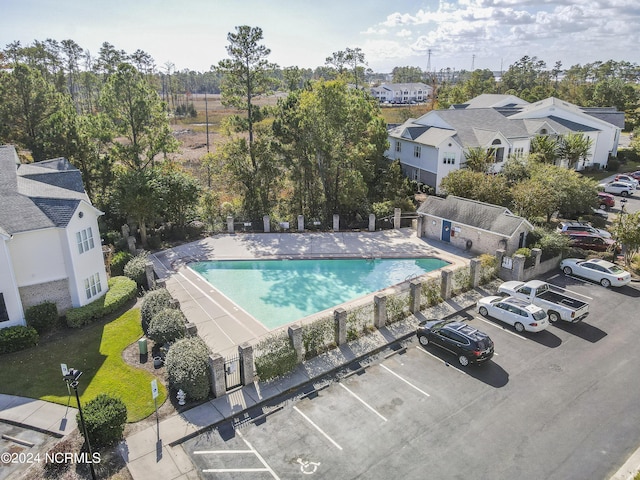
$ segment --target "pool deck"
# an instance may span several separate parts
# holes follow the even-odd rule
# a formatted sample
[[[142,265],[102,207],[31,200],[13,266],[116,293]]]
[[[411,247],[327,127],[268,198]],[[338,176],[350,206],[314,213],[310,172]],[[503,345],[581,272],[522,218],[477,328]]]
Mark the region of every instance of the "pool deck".
[[[218,235],[150,255],[158,277],[166,282],[166,287],[179,302],[188,321],[196,325],[200,336],[214,352],[225,354],[236,352],[238,345],[247,342],[252,343],[271,331],[237,306],[188,267],[188,263],[211,260],[336,258],[396,258],[435,257],[451,262],[450,269],[468,264],[472,256],[443,242],[436,242],[418,238],[413,230],[408,229],[371,232],[234,234]],[[367,301],[368,296],[347,304]]]

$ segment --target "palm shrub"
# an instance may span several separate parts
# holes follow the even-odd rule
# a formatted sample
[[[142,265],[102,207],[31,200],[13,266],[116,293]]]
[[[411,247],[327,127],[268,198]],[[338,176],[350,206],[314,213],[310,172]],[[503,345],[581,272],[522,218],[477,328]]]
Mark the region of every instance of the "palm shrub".
[[[98,395],[95,399],[87,403],[83,409],[85,424],[91,445],[97,448],[109,446],[118,442],[122,437],[127,417],[127,412],[126,405],[118,398],[103,393]],[[80,424],[80,417],[78,412],[77,417],[78,426]],[[84,437],[84,432],[81,428],[81,433]]]
[[[155,315],[164,309],[170,307],[172,298],[170,292],[165,288],[159,288],[146,293],[143,299],[141,307],[141,321],[144,332],[147,333],[151,321]]]
[[[30,307],[25,310],[25,319],[28,325],[36,329],[41,334],[47,331],[54,326],[58,319],[58,313],[56,304],[52,302],[45,302]]]
[[[155,342],[159,344],[165,344],[186,336],[186,319],[183,313],[179,310],[171,308],[164,308],[154,315],[149,324],[147,332],[147,336]]]
[[[209,354],[209,350],[203,340],[198,337],[190,337],[178,340],[170,347],[165,359],[165,364],[167,371],[170,386],[176,390],[183,390],[188,399],[195,400],[205,399],[208,395],[210,390],[210,380],[208,362]]]

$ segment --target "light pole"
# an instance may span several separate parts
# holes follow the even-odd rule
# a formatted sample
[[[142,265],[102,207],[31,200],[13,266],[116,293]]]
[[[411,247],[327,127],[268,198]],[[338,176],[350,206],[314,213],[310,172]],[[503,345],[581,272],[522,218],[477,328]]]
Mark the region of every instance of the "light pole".
[[[92,479],[96,480],[96,475],[93,464],[93,455],[88,434],[81,407],[78,391],[78,381],[83,372],[72,368],[69,369],[67,374],[63,375],[63,378],[67,385],[72,387],[74,390],[77,402],[81,422],[88,451],[88,461],[91,473]],[[63,368],[64,373],[65,368]]]

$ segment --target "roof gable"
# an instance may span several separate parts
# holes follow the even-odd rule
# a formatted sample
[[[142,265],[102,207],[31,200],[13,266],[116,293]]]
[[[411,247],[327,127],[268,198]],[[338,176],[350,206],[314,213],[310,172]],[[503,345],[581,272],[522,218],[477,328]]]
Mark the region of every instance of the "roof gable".
[[[418,214],[429,215],[461,224],[500,234],[507,237],[511,237],[524,222],[532,230],[532,225],[525,219],[515,215],[505,207],[449,195],[445,198],[434,196],[429,196],[418,209]]]

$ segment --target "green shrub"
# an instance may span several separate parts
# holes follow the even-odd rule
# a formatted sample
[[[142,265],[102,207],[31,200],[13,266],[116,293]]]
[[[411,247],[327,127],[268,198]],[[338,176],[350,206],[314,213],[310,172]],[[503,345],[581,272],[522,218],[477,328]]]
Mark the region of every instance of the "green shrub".
[[[494,255],[486,254],[481,254],[479,258],[480,262],[480,267],[481,271],[480,278],[480,283],[484,284],[488,282],[497,276],[497,259]]]
[[[181,311],[173,308],[164,308],[154,315],[148,327],[147,336],[157,343],[164,344],[186,336],[186,321],[185,317]]]
[[[131,259],[124,267],[124,275],[136,282],[139,287],[148,288],[146,277],[146,265],[148,261],[148,252],[144,251]]]
[[[272,335],[266,338],[259,343],[256,348],[257,354],[255,360],[256,372],[261,381],[266,381],[284,375],[292,371],[297,366],[297,355],[289,337],[286,332],[275,335]]]
[[[164,288],[161,288],[147,292],[143,298],[141,309],[141,321],[144,332],[147,333],[150,323],[154,316],[162,310],[170,306],[172,298],[170,293]]]
[[[124,267],[133,257],[129,252],[123,251],[119,251],[112,256],[110,268],[111,276],[120,276],[124,275]]]
[[[69,309],[66,314],[66,321],[68,326],[72,328],[78,328],[118,310],[137,295],[137,286],[134,281],[126,277],[119,276],[108,279],[108,285],[109,289],[106,294],[87,305],[81,307]]]
[[[472,282],[470,268],[468,267],[462,267],[454,271],[452,279],[452,290],[454,295],[468,291],[472,288]]]
[[[123,432],[127,417],[127,412],[126,405],[118,398],[112,397],[106,394],[99,394],[95,399],[89,402],[83,407],[83,411],[86,429],[92,446],[97,449],[115,444],[122,438]],[[81,425],[79,412],[77,416],[77,425]],[[84,437],[84,431],[80,428],[80,432]]]
[[[25,349],[37,345],[39,339],[39,335],[35,328],[28,326],[13,326],[0,329],[0,354],[5,353],[9,353]]]
[[[609,158],[606,169],[611,172],[616,172],[619,170],[620,166],[620,161],[614,158]]]
[[[386,309],[388,322],[391,323],[401,320],[406,317],[410,314],[409,307],[409,297],[405,294],[398,294],[394,295],[388,295],[386,302]]]
[[[326,317],[302,326],[302,338],[306,359],[312,358],[328,350],[331,345],[335,345],[335,330],[333,317]]]
[[[541,229],[536,229],[528,235],[528,241],[530,236],[538,239],[527,244],[531,248],[540,248],[542,251],[541,259],[542,261],[550,259],[558,255],[567,253],[570,247],[569,242],[569,236],[560,234],[556,232],[548,232]]]
[[[58,319],[58,312],[56,304],[52,302],[45,302],[38,305],[31,306],[25,310],[25,318],[27,325],[36,329],[40,334],[45,332],[52,328],[56,323]]]
[[[177,341],[170,347],[165,359],[165,364],[167,371],[170,386],[176,390],[182,389],[186,395],[188,400],[199,400],[204,399],[208,396],[210,389],[210,382],[208,361],[209,351],[203,340],[198,337],[189,337]]]

